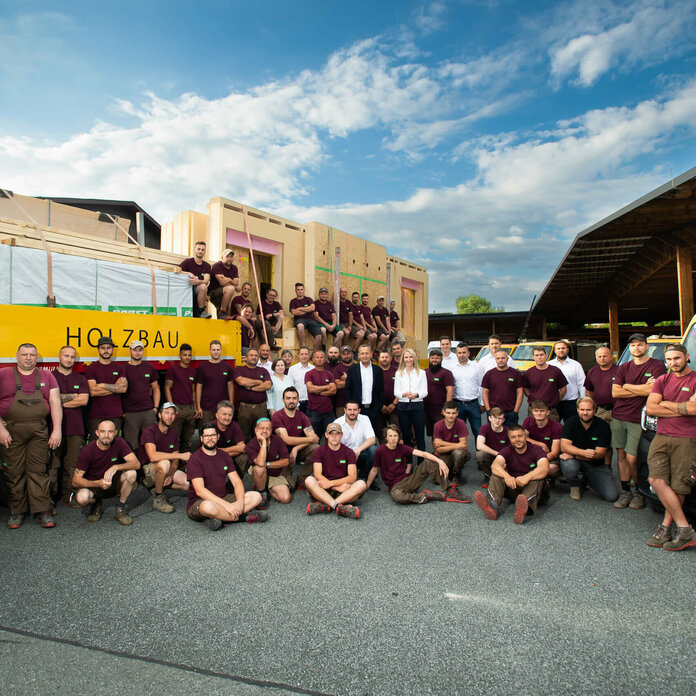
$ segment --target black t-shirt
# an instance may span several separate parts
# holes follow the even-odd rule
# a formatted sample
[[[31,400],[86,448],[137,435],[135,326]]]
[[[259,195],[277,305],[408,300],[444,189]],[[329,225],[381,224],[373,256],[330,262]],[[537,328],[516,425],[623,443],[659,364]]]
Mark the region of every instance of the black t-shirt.
[[[611,443],[611,432],[610,427],[606,422],[594,416],[589,428],[585,428],[580,420],[579,416],[575,415],[567,420],[563,426],[561,438],[570,440],[574,446],[580,449],[595,449],[598,447],[609,447]]]

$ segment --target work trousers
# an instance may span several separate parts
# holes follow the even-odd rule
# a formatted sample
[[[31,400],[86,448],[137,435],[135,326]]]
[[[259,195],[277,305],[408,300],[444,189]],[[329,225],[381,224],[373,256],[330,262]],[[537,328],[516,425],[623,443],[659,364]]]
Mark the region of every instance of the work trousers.
[[[390,495],[393,501],[400,504],[418,503],[422,498],[422,494],[418,493],[419,490],[428,477],[432,477],[433,481],[445,492],[449,486],[448,481],[442,475],[437,464],[430,460],[424,460],[416,469],[413,473],[400,481],[391,488]]]
[[[256,403],[240,402],[237,412],[237,421],[246,441],[253,435],[256,423],[259,418],[267,417],[268,413],[265,401],[261,403]]]
[[[307,445],[298,452],[296,459],[296,464],[302,466],[297,477],[297,483],[304,485],[305,480],[308,476],[313,475],[313,455],[318,447],[316,443]]]
[[[567,480],[569,486],[574,487],[580,487],[578,476],[581,469],[584,473],[590,487],[604,500],[613,502],[620,496],[615,479],[610,469],[606,467],[603,460],[596,463],[574,459],[568,459],[559,461],[564,476]]]
[[[123,437],[131,448],[133,452],[137,452],[139,445],[140,435],[145,428],[156,423],[155,411],[151,408],[144,411],[125,413],[123,419]]]
[[[190,452],[193,434],[195,429],[195,417],[194,419],[195,408],[193,404],[178,405],[176,417],[171,427],[176,431],[179,437],[179,452]]]
[[[527,485],[522,488],[509,488],[502,477],[492,475],[489,482],[488,489],[488,494],[491,501],[491,506],[497,510],[502,502],[503,498],[513,501],[521,494],[525,496],[528,500],[530,510],[535,511],[539,502],[540,497],[544,488],[544,479],[530,481]]]
[[[454,480],[458,480],[460,483],[463,479],[462,474],[464,465],[471,457],[471,456],[468,450],[456,449],[448,453],[436,455],[446,463],[450,471],[449,479]]]
[[[54,500],[61,494],[63,502],[68,502],[74,490],[72,481],[75,468],[84,440],[82,435],[63,436],[60,447],[50,453],[49,467],[50,495]]]

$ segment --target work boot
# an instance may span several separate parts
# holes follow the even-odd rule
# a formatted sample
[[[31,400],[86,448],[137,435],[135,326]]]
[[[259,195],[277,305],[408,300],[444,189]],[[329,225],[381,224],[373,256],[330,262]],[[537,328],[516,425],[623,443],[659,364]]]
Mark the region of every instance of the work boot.
[[[671,529],[662,524],[660,524],[654,532],[650,536],[646,542],[647,545],[653,547],[663,547],[666,542],[672,541]]]
[[[572,486],[570,489],[570,498],[573,500],[577,501],[581,500],[582,496],[581,490],[580,486]]]
[[[614,507],[618,509],[626,509],[632,501],[633,497],[631,491],[627,491],[623,490],[620,495],[616,502],[614,502]]]
[[[8,529],[14,530],[19,528],[23,524],[24,518],[24,514],[21,513],[17,514],[12,514],[8,520],[7,525]]]
[[[98,500],[90,506],[90,510],[87,518],[89,522],[96,522],[100,521],[102,514],[102,501]]]
[[[175,508],[168,501],[164,493],[161,493],[154,496],[152,504],[154,509],[162,513],[175,513]]]
[[[248,524],[261,523],[268,521],[270,519],[270,515],[264,511],[254,511],[246,514],[246,521]]]
[[[308,503],[306,511],[307,515],[322,514],[330,513],[331,509],[328,505],[318,502],[311,502],[313,503]]]
[[[213,518],[209,518],[204,521],[205,526],[211,531],[215,531],[220,529],[223,525],[221,520]]]
[[[644,508],[645,504],[645,499],[643,495],[637,491],[635,491],[631,500],[629,504],[629,509],[640,509]]]
[[[43,511],[36,516],[36,520],[39,525],[44,528],[52,528],[56,526],[56,524],[52,517],[50,511]]]
[[[426,497],[427,501],[445,501],[446,497],[445,493],[441,491],[433,491],[426,489],[424,489],[420,492]]]
[[[663,544],[663,549],[671,551],[680,551],[690,547],[696,546],[696,533],[691,525],[687,527],[677,527],[677,533],[675,537],[672,541],[668,541]]]
[[[445,495],[445,502],[471,503],[472,499],[462,494],[458,487],[456,485],[452,485],[447,491]]]
[[[478,507],[482,510],[488,519],[492,520],[496,520],[498,515],[497,511],[491,507],[485,495],[480,491],[476,491],[474,495],[474,501]]]
[[[360,515],[360,512],[358,507],[348,504],[338,504],[335,509],[338,516],[342,516],[351,518],[355,519],[359,519]]]
[[[131,526],[133,521],[126,509],[122,504],[118,504],[115,509],[114,518],[120,524],[124,526]]]
[[[516,499],[515,504],[515,512],[513,518],[513,522],[516,524],[520,524],[524,523],[529,507],[529,503],[527,498],[523,494],[519,494]]]

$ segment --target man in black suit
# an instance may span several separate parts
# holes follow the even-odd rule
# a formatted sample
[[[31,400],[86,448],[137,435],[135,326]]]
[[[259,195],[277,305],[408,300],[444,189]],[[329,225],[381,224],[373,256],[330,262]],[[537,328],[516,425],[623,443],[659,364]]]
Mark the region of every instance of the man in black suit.
[[[359,362],[350,366],[347,370],[345,392],[346,400],[355,401],[361,405],[361,414],[368,417],[378,437],[379,420],[378,415],[381,408],[383,397],[383,377],[381,368],[371,363],[372,351],[369,345],[365,344],[360,346],[358,353]]]

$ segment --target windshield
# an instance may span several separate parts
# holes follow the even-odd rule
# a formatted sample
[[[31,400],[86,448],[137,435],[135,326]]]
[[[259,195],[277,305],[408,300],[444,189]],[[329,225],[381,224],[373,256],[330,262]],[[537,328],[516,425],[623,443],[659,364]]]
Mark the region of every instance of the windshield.
[[[476,357],[477,362],[490,353],[488,346],[484,346],[479,352]],[[512,347],[503,345],[501,348],[503,350],[509,355],[511,351]]]
[[[664,362],[664,357],[665,347],[669,343],[650,343],[648,340],[648,349],[647,351],[648,357],[660,360]],[[621,356],[618,364],[620,365],[630,361],[632,357],[628,346],[627,345]]]
[[[690,328],[686,337],[684,341],[684,344],[690,357],[689,364],[693,369],[696,364],[694,361],[696,358],[696,322]]]
[[[551,346],[546,346],[535,344],[524,344],[518,346],[515,350],[513,357],[515,361],[522,361],[520,360],[530,361],[534,360],[533,353],[534,348],[540,348],[544,350],[547,358],[548,359],[551,350]]]

